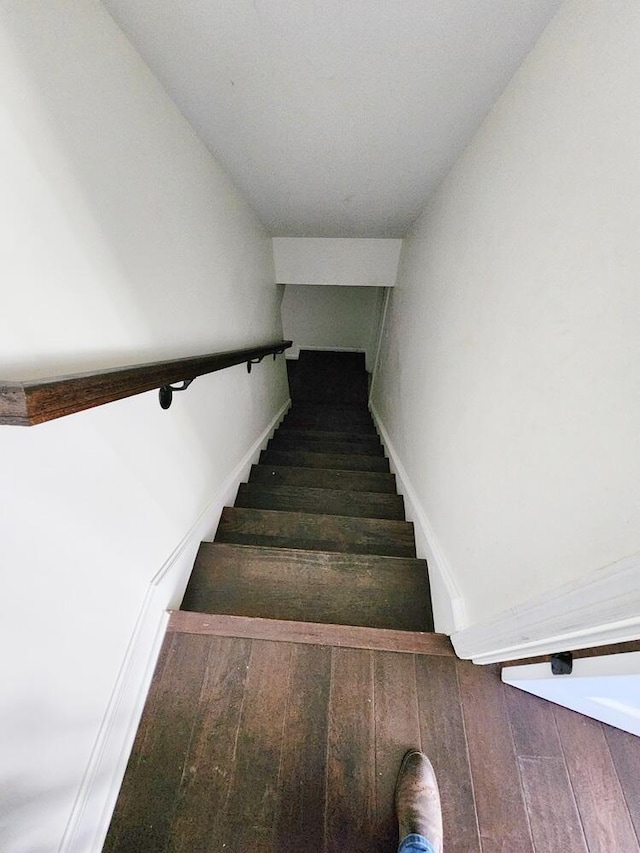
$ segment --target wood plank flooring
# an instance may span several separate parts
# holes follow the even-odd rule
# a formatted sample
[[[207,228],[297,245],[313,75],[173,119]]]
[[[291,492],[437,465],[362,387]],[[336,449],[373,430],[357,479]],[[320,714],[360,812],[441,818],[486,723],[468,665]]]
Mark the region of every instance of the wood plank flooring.
[[[173,632],[167,636],[104,850],[108,853],[141,853],[233,851],[393,852],[397,844],[392,795],[399,763],[406,749],[421,746],[432,758],[442,790],[446,853],[583,853],[587,851],[638,853],[638,776],[640,740],[501,683],[497,666],[481,667],[444,655],[427,655]]]

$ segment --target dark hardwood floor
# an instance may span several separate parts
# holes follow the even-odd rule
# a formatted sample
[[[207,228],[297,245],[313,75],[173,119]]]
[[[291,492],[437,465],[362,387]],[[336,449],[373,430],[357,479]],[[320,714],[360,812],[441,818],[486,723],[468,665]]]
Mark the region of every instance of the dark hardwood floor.
[[[445,654],[416,654],[173,632],[167,636],[106,845],[106,853],[205,853],[252,850],[267,853],[374,851],[393,853],[397,844],[392,798],[396,774],[404,750],[418,745],[432,757],[442,792],[446,853],[584,853],[590,851],[638,852],[640,740],[503,684],[497,666],[478,667]]]

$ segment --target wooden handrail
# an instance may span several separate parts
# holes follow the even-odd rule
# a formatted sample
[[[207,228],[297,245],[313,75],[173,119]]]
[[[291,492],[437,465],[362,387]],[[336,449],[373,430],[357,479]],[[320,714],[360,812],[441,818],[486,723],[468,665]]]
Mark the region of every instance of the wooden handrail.
[[[277,341],[256,347],[194,356],[33,380],[0,382],[0,424],[29,426],[155,389],[168,389],[173,383],[182,382],[186,385],[199,376],[246,362],[249,372],[252,364],[271,354],[275,357],[291,346],[293,341]]]

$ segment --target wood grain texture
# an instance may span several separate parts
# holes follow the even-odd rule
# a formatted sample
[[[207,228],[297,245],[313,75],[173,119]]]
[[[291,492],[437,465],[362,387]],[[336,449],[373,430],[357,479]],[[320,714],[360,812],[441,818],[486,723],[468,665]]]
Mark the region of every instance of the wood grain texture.
[[[381,518],[404,520],[404,504],[401,496],[376,492],[353,492],[336,489],[325,489],[310,487],[244,483],[240,485],[234,505],[242,507],[263,508],[288,511],[312,512],[353,517]]]
[[[289,644],[253,641],[241,715],[235,747],[234,768],[224,817],[220,824],[218,842],[212,848],[238,853],[250,850],[256,853],[271,853],[277,820],[279,775],[289,683],[290,666],[293,647]]]
[[[370,417],[370,413],[366,401],[361,401],[358,403],[348,403],[332,401],[325,401],[321,403],[306,401],[302,401],[293,397],[293,409],[298,416],[310,417],[341,418],[346,420],[359,421],[368,421]]]
[[[327,647],[297,645],[293,649],[283,739],[283,753],[279,774],[279,795],[280,805],[277,819],[274,850],[314,850],[321,851],[325,849],[325,806],[327,791],[327,740],[331,671],[331,649]]]
[[[210,638],[193,636],[168,639],[171,645],[160,678],[154,681],[144,714],[147,718],[139,729],[104,848],[105,853],[134,850],[138,853],[155,853],[166,848],[172,819],[177,807],[178,795],[184,772],[192,731],[195,725],[202,682],[211,647]]]
[[[298,399],[292,394],[292,398],[296,414],[307,416],[316,416],[342,418],[356,420],[367,420],[370,415],[366,400],[346,402],[326,400],[319,402]],[[341,382],[341,378],[335,384],[335,388]]]
[[[382,447],[378,434],[374,435],[357,431],[327,431],[307,429],[303,430],[298,430],[292,427],[289,427],[285,419],[278,429],[278,436],[286,437],[288,439],[300,438],[334,442],[346,442],[358,444],[367,447],[371,447],[377,450]]]
[[[603,853],[614,850],[636,853],[640,848],[606,741],[601,723],[555,704],[553,709],[572,785],[590,853]]]
[[[638,852],[628,807],[637,807],[637,739],[555,706],[546,705],[559,722],[545,745],[542,734],[549,721],[538,698],[520,691],[517,704],[503,699],[516,689],[501,684],[493,667],[475,667],[451,657],[404,654],[183,633],[168,631],[105,847],[108,853],[146,852],[187,853],[249,849],[272,853],[287,851],[374,851],[394,853],[398,829],[392,806],[396,775],[405,749],[421,746],[435,764],[443,799],[446,853],[472,853],[499,850],[511,853],[534,849],[538,853],[602,851]],[[478,796],[481,847],[472,792]],[[505,717],[506,707],[515,736],[516,752]],[[458,686],[458,669],[466,669]]]
[[[249,546],[218,543],[202,543],[181,607],[185,610],[232,615],[415,631],[433,630],[426,564],[424,560]]]
[[[185,769],[177,800],[176,812],[170,830],[168,848],[175,853],[193,853],[210,849],[215,843],[220,850],[226,839],[221,837],[224,827],[222,822],[234,770],[235,749],[251,649],[251,641],[232,638],[214,638],[210,643],[210,651],[203,679],[197,717],[185,765]]]
[[[534,853],[529,826],[503,692],[503,686],[496,666],[479,667],[465,661],[458,661],[457,665],[463,713],[468,742],[480,836],[483,853]]]
[[[297,399],[295,395],[292,395],[293,404],[295,408],[296,413],[307,415],[316,415],[340,417],[350,417],[354,419],[367,419],[370,415],[366,400],[355,401],[325,400],[321,402]],[[337,386],[341,380],[337,380],[336,387]]]
[[[531,829],[535,849],[535,853],[588,853],[588,848],[572,792],[565,763],[562,758],[537,757],[530,756],[519,758],[518,762]]]
[[[214,541],[250,545],[261,545],[273,547],[340,552],[354,554],[375,554],[383,556],[415,557],[415,544],[412,522],[380,519],[356,518],[318,514],[224,507]]]
[[[191,379],[257,358],[283,351],[292,345],[292,341],[276,341],[256,347],[139,364],[20,382],[0,382],[0,424],[29,426],[172,384]]]
[[[572,788],[557,727],[552,703],[509,685],[504,685],[505,700],[510,722],[533,840],[536,852],[552,853],[557,850],[586,853],[587,847]],[[554,808],[548,807],[551,800]]]
[[[638,853],[636,831],[640,822],[639,741],[501,683],[496,667],[478,667],[456,659],[447,636],[411,630],[415,613],[426,611],[423,562],[412,558],[340,553],[367,543],[376,549],[410,527],[398,519],[381,519],[365,514],[393,501],[394,478],[384,473],[262,464],[253,468],[250,483],[238,493],[250,505],[225,511],[220,530],[248,536],[276,535],[275,547],[216,542],[203,544],[183,605],[245,614],[173,612],[109,835],[107,853],[208,853],[212,850],[274,852],[307,850],[393,853],[398,840],[393,797],[400,760],[409,748],[421,747],[433,761],[442,794],[446,853],[583,853],[600,850]],[[292,414],[285,443],[300,443],[298,425],[316,424],[306,444],[335,451],[359,447],[353,458],[369,459],[363,451],[377,441],[364,406],[302,404]],[[337,551],[292,549],[292,536],[329,539]],[[358,396],[364,367],[355,359],[352,377]]]
[[[455,657],[448,635],[428,632],[424,633],[339,625],[321,624],[270,619],[196,613],[184,611],[172,611],[167,632],[195,633],[211,636],[226,636],[351,648]]]
[[[623,793],[637,837],[640,838],[640,738],[621,730],[604,724],[603,731]]]
[[[261,452],[259,460],[261,465],[269,465],[302,467],[387,473],[390,471],[388,458],[330,453],[318,453],[300,450],[276,450],[268,449]]]
[[[563,754],[551,702],[506,684],[504,690],[505,698],[516,754],[521,757],[530,756],[539,757],[562,758]]]
[[[269,441],[268,449],[276,451],[302,451],[318,453],[373,456],[380,457],[385,456],[382,446],[369,443],[361,443],[352,439],[340,440],[332,440],[312,438],[306,435],[292,437],[291,433],[279,432]]]
[[[348,649],[334,649],[332,653],[332,669],[327,750],[327,762],[326,847],[327,853],[369,853],[373,847],[375,835],[376,792],[375,761],[375,733],[372,652]]]
[[[290,466],[264,465],[253,465],[249,479],[249,483],[277,484],[297,486],[305,486],[336,490],[341,489],[352,491],[395,493],[396,489],[395,475],[388,473],[384,473],[321,469]]]
[[[326,414],[306,414],[291,410],[291,413],[286,415],[282,424],[283,429],[306,430],[329,432],[345,432],[356,433],[363,436],[377,437],[378,433],[371,416],[358,418],[346,416]]]
[[[420,728],[418,718],[418,704],[413,656],[394,653],[379,652],[374,655],[374,692],[376,751],[376,848],[380,852],[393,851],[398,842],[398,829],[394,798],[398,769],[405,753],[410,749],[420,748]]]
[[[419,713],[420,736],[423,750],[429,757],[435,769],[440,790],[443,815],[444,836],[448,853],[477,853],[481,850],[475,807],[473,785],[455,659],[416,656],[414,661]]]

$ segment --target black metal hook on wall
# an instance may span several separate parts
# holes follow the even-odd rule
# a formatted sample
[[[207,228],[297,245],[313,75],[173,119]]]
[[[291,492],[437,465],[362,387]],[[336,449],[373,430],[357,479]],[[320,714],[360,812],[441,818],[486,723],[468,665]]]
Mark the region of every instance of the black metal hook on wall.
[[[247,369],[248,373],[251,373],[252,365],[260,363],[263,360],[264,356],[261,356],[254,359],[247,360]],[[272,353],[274,362],[278,355],[284,353],[286,348],[283,347],[276,350]]]
[[[215,354],[216,358],[224,359],[223,363],[209,370],[199,372],[197,376],[204,372],[210,372],[237,364],[246,363],[248,373],[251,373],[252,365],[260,363],[267,355],[272,354],[275,362],[277,355],[284,353],[291,344],[290,340],[275,345],[269,345],[263,348],[255,348],[250,350],[238,351],[238,355],[242,356],[246,354],[254,357],[246,358],[242,357],[232,360],[227,360],[226,356],[236,354],[236,352]],[[186,390],[196,377],[185,380],[179,384],[167,384],[160,387],[159,392],[159,399],[162,410],[167,410],[171,405],[174,392]],[[262,350],[262,354],[255,356],[255,353]]]
[[[193,381],[193,379],[185,380],[179,385],[168,385],[162,386],[159,390],[159,400],[161,408],[164,410],[168,409],[171,405],[174,392],[182,391],[186,390]]]
[[[260,356],[260,357],[253,359],[248,360],[247,363],[247,372],[251,374],[252,366],[253,364],[257,364],[261,362],[263,360],[264,356]]]
[[[263,360],[264,356],[261,356],[256,358],[248,360],[246,364],[248,373],[251,373],[252,365],[260,363]],[[286,347],[282,347],[277,349],[272,353],[274,362],[276,360],[277,356],[285,352]]]

